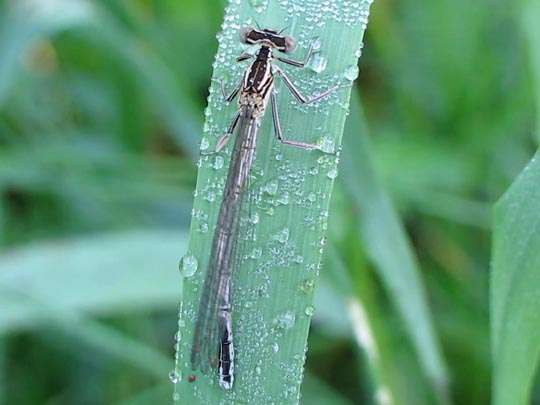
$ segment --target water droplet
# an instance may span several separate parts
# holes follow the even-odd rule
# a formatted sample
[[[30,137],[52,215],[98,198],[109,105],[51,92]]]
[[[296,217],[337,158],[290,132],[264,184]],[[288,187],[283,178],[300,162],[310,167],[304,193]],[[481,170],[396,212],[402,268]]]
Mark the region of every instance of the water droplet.
[[[289,237],[289,229],[286,227],[285,227],[275,234],[274,233],[273,239],[279,242],[284,243],[288,241]]]
[[[321,53],[314,53],[311,60],[309,66],[315,73],[319,73],[323,72],[326,68],[327,67],[328,59],[320,54]]]
[[[259,259],[261,257],[262,253],[262,249],[259,247],[254,247],[250,256],[253,259]]]
[[[270,195],[274,195],[277,193],[278,187],[278,182],[275,178],[274,180],[270,180],[265,186],[265,192]]]
[[[192,255],[188,253],[180,260],[179,269],[182,276],[188,278],[194,275],[198,268],[198,260]]]
[[[181,372],[176,370],[172,370],[169,374],[169,378],[172,383],[175,384],[176,384],[182,380],[182,374]]]
[[[307,196],[308,201],[313,202],[315,202],[317,197],[315,192],[310,192]]]
[[[200,149],[201,151],[206,150],[208,149],[210,145],[209,140],[205,137],[204,136],[201,140],[200,145]]]
[[[351,65],[345,69],[344,76],[347,80],[353,81],[354,80],[358,77],[359,73],[359,69],[357,65]]]
[[[338,174],[338,170],[335,168],[332,169],[328,171],[330,172],[327,173],[327,177],[333,180],[333,179],[337,178]]]
[[[223,168],[224,163],[224,159],[223,157],[218,155],[213,159],[212,166],[215,170],[219,170],[219,169]]]
[[[319,50],[321,48],[322,42],[320,37],[314,37],[311,44],[313,49],[314,50]]]
[[[314,315],[315,311],[315,309],[312,305],[308,305],[305,309],[305,314],[310,317]]]
[[[256,224],[259,223],[260,218],[258,213],[254,212],[250,215],[250,221],[252,224]]]
[[[327,136],[323,136],[318,140],[317,145],[322,152],[331,154],[335,152],[334,140],[331,137]]]
[[[301,283],[300,288],[304,293],[309,293],[313,292],[315,283],[314,282],[312,279],[306,279]]]
[[[298,255],[294,258],[294,261],[299,264],[302,264],[304,260],[304,258],[302,256]]]
[[[176,393],[173,393],[172,397],[174,402],[178,402],[179,401],[181,397],[180,394],[175,392]]]
[[[293,327],[295,323],[295,314],[293,311],[289,310],[285,310],[276,316],[274,320],[274,324],[279,328],[284,329],[289,329]]]
[[[205,198],[207,201],[211,202],[215,201],[216,197],[216,194],[212,191],[210,191],[206,193]]]
[[[289,203],[289,193],[283,193],[278,200],[279,203],[283,205],[288,205]]]
[[[274,342],[271,346],[273,352],[276,353],[279,351],[279,344],[276,342]]]
[[[255,369],[255,373],[258,375],[262,374],[261,373],[261,368],[260,366],[256,366]]]
[[[207,223],[203,223],[200,225],[200,229],[201,233],[207,233],[209,228],[208,224]]]
[[[319,170],[318,168],[314,166],[314,168],[313,166],[310,170],[310,174],[312,175],[314,175],[318,174]]]
[[[265,9],[267,5],[267,1],[265,0],[249,0],[249,4],[254,8],[257,13],[262,13]]]

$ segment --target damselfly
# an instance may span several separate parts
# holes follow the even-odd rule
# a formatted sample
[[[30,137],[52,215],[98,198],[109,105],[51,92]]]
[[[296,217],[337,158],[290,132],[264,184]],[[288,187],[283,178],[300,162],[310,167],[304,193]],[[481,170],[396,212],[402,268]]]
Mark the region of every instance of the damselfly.
[[[239,224],[239,218],[247,180],[251,171],[260,124],[267,105],[270,100],[276,138],[282,143],[307,149],[318,149],[317,145],[283,139],[273,78],[278,74],[292,93],[301,103],[308,104],[321,99],[336,90],[339,86],[332,87],[312,98],[305,98],[279,66],[271,63],[275,60],[297,67],[304,67],[310,60],[313,50],[312,42],[304,62],[298,61],[274,55],[274,50],[287,55],[293,52],[296,46],[296,40],[290,36],[283,36],[275,30],[246,27],[240,31],[240,41],[250,46],[236,58],[238,62],[255,59],[246,71],[241,81],[228,96],[221,80],[221,91],[226,102],[230,102],[240,93],[238,104],[239,110],[226,133],[217,143],[216,151],[219,152],[226,144],[238,126],[238,131],[231,158],[221,206],[213,239],[212,248],[199,306],[190,361],[194,370],[199,368],[205,373],[213,366],[219,365],[219,385],[226,389],[232,388],[234,377],[234,355],[232,321],[232,287],[231,283],[234,261],[234,252]]]

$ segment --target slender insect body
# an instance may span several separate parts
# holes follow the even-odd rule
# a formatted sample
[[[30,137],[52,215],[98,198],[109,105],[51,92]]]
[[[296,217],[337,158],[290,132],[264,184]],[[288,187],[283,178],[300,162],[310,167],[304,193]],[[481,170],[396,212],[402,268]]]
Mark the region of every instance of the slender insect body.
[[[310,99],[306,99],[296,88],[282,70],[271,63],[276,59],[284,63],[298,67],[304,67],[313,52],[310,45],[306,61],[302,62],[274,56],[273,50],[289,54],[296,46],[295,40],[289,36],[281,36],[277,31],[266,29],[262,30],[246,27],[240,31],[241,43],[261,46],[255,55],[245,51],[236,59],[240,61],[255,58],[245,73],[241,83],[227,96],[221,81],[221,87],[224,98],[229,103],[240,93],[238,102],[239,110],[228,131],[218,142],[216,148],[218,152],[225,146],[233,132],[238,127],[237,136],[231,157],[225,188],[212,244],[212,248],[198,311],[191,355],[191,362],[194,370],[199,368],[205,373],[213,366],[218,365],[219,385],[225,389],[231,389],[234,381],[235,355],[233,340],[232,301],[232,277],[235,249],[243,200],[255,153],[255,149],[262,117],[269,101],[272,105],[272,114],[277,139],[282,143],[306,149],[317,149],[317,145],[283,139],[278,114],[276,97],[274,89],[274,72],[278,74],[299,101],[308,104],[322,98],[336,90],[338,86],[333,87]]]

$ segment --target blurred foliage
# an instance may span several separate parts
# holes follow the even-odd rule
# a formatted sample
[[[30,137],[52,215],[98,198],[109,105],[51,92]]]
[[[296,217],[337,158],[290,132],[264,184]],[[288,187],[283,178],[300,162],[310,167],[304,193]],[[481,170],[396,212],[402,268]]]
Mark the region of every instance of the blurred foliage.
[[[224,2],[153,0],[84,1],[80,0],[0,0],[0,243],[3,247],[0,265],[0,404],[83,404],[167,402],[173,390],[163,385],[172,362],[172,346],[179,293],[175,294],[176,262],[183,252],[184,235],[170,231],[188,228],[196,169],[193,163],[201,133],[203,112]],[[538,67],[538,36],[535,29],[521,29],[537,8],[522,9],[519,2],[449,0],[433,2],[376,0],[372,10],[358,85],[370,134],[376,170],[398,209],[418,258],[436,328],[450,376],[449,396],[456,405],[489,403],[491,376],[488,325],[488,284],[491,207],[533,155],[539,137],[535,136],[535,74],[528,55]],[[307,364],[309,376],[303,388],[305,403],[316,403],[309,398],[335,398],[331,403],[368,403],[372,400],[369,361],[357,348],[347,323],[342,294],[333,281],[320,287]],[[420,404],[416,391],[424,378],[402,325],[367,258],[366,248],[353,229],[364,213],[346,201],[350,196],[338,186],[329,226],[342,235],[326,262],[340,258],[348,271],[360,269],[359,289],[365,289],[377,314],[375,329],[382,332],[385,350],[392,352],[394,378],[410,393],[403,403]],[[75,277],[77,262],[84,263],[85,277]]]

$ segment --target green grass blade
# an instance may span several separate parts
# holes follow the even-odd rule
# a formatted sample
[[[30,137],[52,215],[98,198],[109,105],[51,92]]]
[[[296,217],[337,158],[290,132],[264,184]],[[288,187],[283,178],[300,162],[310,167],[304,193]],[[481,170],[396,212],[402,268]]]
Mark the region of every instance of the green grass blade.
[[[163,404],[170,403],[171,398],[170,387],[170,383],[166,382],[153,386],[150,388],[144,389],[130,398],[119,403],[118,405],[138,405],[159,404]]]
[[[80,2],[72,2],[61,5],[61,9],[54,10],[54,6],[47,9],[36,9],[30,10],[26,7],[15,3],[8,5],[0,5],[0,53],[2,57],[0,61],[0,107],[2,107],[20,69],[19,62],[25,53],[41,36],[54,35],[89,19],[91,9]]]
[[[302,403],[312,405],[326,405],[330,404],[335,405],[351,405],[350,401],[344,398],[321,380],[313,375],[306,373],[303,384],[303,388]]]
[[[11,332],[37,328],[47,325],[47,330],[57,332],[83,347],[122,361],[150,375],[164,379],[170,366],[166,355],[148,344],[133,338],[102,322],[91,319],[88,314],[111,315],[130,309],[140,309],[141,302],[149,309],[169,308],[177,302],[180,288],[174,266],[177,249],[184,246],[181,233],[165,230],[157,231],[137,231],[80,238],[71,241],[38,243],[3,253],[0,258],[0,336]]]
[[[101,234],[72,241],[37,243],[20,249],[4,252],[0,255],[0,290],[0,333],[40,326],[43,309],[29,301],[47,302],[52,308],[69,308],[73,311],[96,314],[109,314],[129,308],[138,307],[142,301],[147,307],[160,308],[168,307],[177,302],[180,288],[177,282],[177,274],[174,270],[177,251],[186,245],[182,241],[182,233],[163,230],[157,231],[136,231],[114,234]],[[25,297],[21,297],[17,292],[24,292]]]
[[[5,387],[7,386],[6,381],[7,383],[7,351],[4,336],[0,335],[0,405],[4,405],[6,403],[5,399],[7,391]]]
[[[428,306],[423,285],[415,256],[396,211],[387,193],[379,183],[371,158],[369,142],[367,136],[367,129],[363,123],[359,99],[353,95],[351,106],[354,111],[346,125],[343,155],[342,176],[348,192],[352,196],[357,211],[362,213],[359,234],[363,241],[368,256],[375,265],[381,279],[401,318],[415,349],[420,363],[437,396],[443,400],[447,396],[447,381],[446,368],[434,331],[434,327]]]
[[[302,150],[281,145],[276,142],[268,113],[260,132],[255,163],[250,180],[251,200],[251,218],[257,218],[243,249],[246,258],[235,272],[234,322],[237,356],[235,388],[228,393],[217,386],[217,373],[207,377],[198,371],[195,383],[188,382],[188,377],[192,372],[189,361],[196,310],[207,263],[227,165],[223,165],[223,156],[206,155],[201,158],[188,256],[198,261],[197,270],[186,268],[181,325],[179,332],[176,397],[186,403],[298,403],[313,297],[312,292],[319,270],[328,214],[329,199],[337,169],[337,154]],[[245,66],[233,61],[242,50],[237,34],[242,26],[255,24],[280,29],[287,27],[286,32],[297,38],[298,46],[293,56],[301,60],[306,54],[310,41],[320,37],[320,46],[310,66],[304,69],[284,68],[298,87],[307,95],[314,95],[336,84],[350,84],[357,74],[356,64],[368,15],[369,1],[324,4],[309,2],[253,1],[233,2],[228,6],[215,65],[214,78],[224,78],[230,89],[240,80]],[[339,146],[348,107],[349,89],[342,89],[313,106],[299,106],[282,82],[278,81],[280,116],[285,138],[310,142],[323,142],[325,149],[336,150]],[[216,85],[212,85],[202,148],[212,152],[219,137],[223,135],[236,112],[236,105],[225,106]]]
[[[524,2],[522,18],[523,25],[528,42],[530,58],[531,70],[534,80],[534,95],[536,103],[536,120],[537,142],[540,141],[540,57],[540,27],[537,23],[538,19],[540,16],[540,4],[538,1],[530,0]]]
[[[496,203],[494,215],[493,256],[491,280],[491,328],[494,371],[493,378],[493,403],[497,405],[510,404],[528,404],[532,382],[540,354],[540,302],[538,298],[540,294],[540,197],[540,151],[535,156],[500,200]]]

